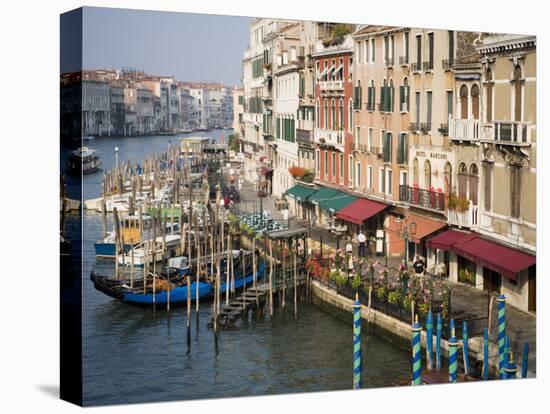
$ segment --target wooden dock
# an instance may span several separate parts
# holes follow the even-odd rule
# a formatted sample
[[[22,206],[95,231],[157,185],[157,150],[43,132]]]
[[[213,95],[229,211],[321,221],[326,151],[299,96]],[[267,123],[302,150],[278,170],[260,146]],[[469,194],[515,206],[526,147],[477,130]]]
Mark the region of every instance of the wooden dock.
[[[269,283],[263,283],[247,289],[239,295],[232,298],[227,304],[222,306],[219,316],[219,327],[224,328],[229,327],[242,318],[247,316],[250,309],[254,309],[262,307],[269,301]],[[275,295],[285,291],[285,293],[292,292],[294,285],[294,280],[293,275],[287,274],[286,281],[286,285],[283,285],[282,277],[277,277],[274,284],[273,293]],[[297,288],[303,286],[307,283],[307,278],[306,274],[301,274],[297,276],[296,284]],[[214,321],[213,316],[209,325],[212,328]]]

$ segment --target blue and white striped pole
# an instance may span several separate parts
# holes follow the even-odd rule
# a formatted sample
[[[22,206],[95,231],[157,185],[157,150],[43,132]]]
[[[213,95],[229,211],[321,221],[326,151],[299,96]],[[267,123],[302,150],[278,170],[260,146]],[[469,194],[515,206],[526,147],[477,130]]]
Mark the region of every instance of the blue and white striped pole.
[[[421,385],[421,326],[418,322],[418,317],[416,314],[415,321],[412,326],[412,385]]]
[[[504,356],[505,366],[506,368],[506,364],[509,358],[510,346],[510,340],[508,335],[506,335],[505,337]]]
[[[441,368],[441,346],[442,326],[442,322],[441,313],[438,313],[437,316],[436,338],[436,368],[439,369]]]
[[[513,352],[509,352],[509,359],[507,365],[506,363],[505,372],[505,379],[514,379],[516,378],[517,370],[518,370],[513,358]]]
[[[525,342],[524,344],[522,356],[521,377],[522,378],[527,378],[528,364],[529,347],[529,343]]]
[[[489,343],[488,330],[486,327],[484,330],[483,355],[483,378],[484,380],[488,380],[489,361]]]
[[[497,299],[498,307],[498,340],[499,362],[499,378],[502,379],[504,378],[505,354],[506,321],[505,310],[505,306],[506,300],[505,296],[501,294]]]
[[[455,335],[454,322],[455,321],[451,320],[453,327],[451,330],[451,336],[448,343],[449,347],[449,383],[457,383],[457,353],[458,341]]]
[[[467,376],[468,375],[469,371],[469,354],[468,333],[467,322],[463,321],[462,327],[463,347],[463,354],[464,368],[464,372]]]
[[[450,336],[451,336],[455,335],[453,333],[455,330],[455,324],[454,319],[451,319],[450,322],[449,326],[450,332]]]
[[[358,298],[358,294],[356,292],[356,298],[353,307],[354,330],[353,337],[354,350],[353,373],[353,389],[361,389],[362,369],[361,337],[361,304]]]
[[[433,369],[433,318],[432,311],[433,310],[429,309],[426,322],[426,339],[427,369]]]

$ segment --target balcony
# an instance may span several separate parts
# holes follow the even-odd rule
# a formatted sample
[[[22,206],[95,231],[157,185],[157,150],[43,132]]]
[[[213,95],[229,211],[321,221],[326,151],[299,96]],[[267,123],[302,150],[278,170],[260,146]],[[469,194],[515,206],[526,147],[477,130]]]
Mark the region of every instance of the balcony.
[[[446,59],[442,59],[441,63],[443,71],[450,71],[452,68],[454,62],[453,61],[453,60]]]
[[[407,203],[416,206],[437,211],[446,211],[445,200],[445,193],[422,189],[405,185],[399,185],[399,201]]]
[[[272,106],[272,97],[269,95],[265,95],[260,99],[262,99],[264,106]]]
[[[421,72],[422,67],[420,62],[414,62],[412,63],[411,64],[411,68],[412,72],[417,72],[417,73]]]
[[[313,145],[313,135],[312,130],[306,130],[297,128],[296,131],[296,141],[298,145],[311,146]]]
[[[478,217],[479,219],[478,210],[478,206],[474,206],[470,200],[469,205],[467,210],[463,211],[459,211],[454,209],[447,210],[448,223],[460,227],[474,228],[478,226]]]
[[[343,149],[344,147],[344,132],[340,131],[324,129],[315,129],[314,136],[314,143],[323,146],[331,146]]]
[[[321,91],[343,91],[344,87],[344,81],[322,81],[318,83]]]
[[[427,62],[423,62],[422,67],[425,72],[433,71],[434,68],[433,61],[425,61]]]
[[[392,57],[386,57],[384,60],[386,66],[391,67],[394,65],[394,58]]]
[[[409,63],[409,57],[407,56],[400,56],[399,59],[399,64],[402,66],[407,66]]]
[[[493,123],[487,124],[484,133],[484,140],[494,141],[494,143],[517,146],[527,146],[531,144],[530,124],[522,122],[502,121],[494,121]]]
[[[411,132],[415,133],[419,131],[420,131],[420,125],[422,125],[418,122],[411,122],[409,128]]]
[[[449,124],[447,123],[441,123],[439,129],[438,127],[438,132],[444,136],[448,136],[449,134]]]
[[[473,119],[449,119],[449,138],[454,141],[467,142],[475,142],[479,141],[480,137],[480,121]]]
[[[430,123],[420,123],[420,130],[423,134],[427,134],[431,132],[432,130],[432,124]]]
[[[366,144],[352,143],[351,146],[351,150],[354,151],[365,154],[365,153],[369,153],[371,149]]]

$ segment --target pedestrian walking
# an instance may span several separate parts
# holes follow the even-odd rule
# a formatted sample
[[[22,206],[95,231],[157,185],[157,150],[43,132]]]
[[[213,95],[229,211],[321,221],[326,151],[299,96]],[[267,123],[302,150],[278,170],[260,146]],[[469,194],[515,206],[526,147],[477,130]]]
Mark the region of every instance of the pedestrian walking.
[[[357,240],[359,244],[359,257],[366,257],[366,246],[367,238],[365,234],[360,229],[358,236],[357,235]]]
[[[425,264],[422,258],[418,255],[415,256],[415,260],[413,263],[413,267],[415,274],[420,275],[424,274],[425,270]]]

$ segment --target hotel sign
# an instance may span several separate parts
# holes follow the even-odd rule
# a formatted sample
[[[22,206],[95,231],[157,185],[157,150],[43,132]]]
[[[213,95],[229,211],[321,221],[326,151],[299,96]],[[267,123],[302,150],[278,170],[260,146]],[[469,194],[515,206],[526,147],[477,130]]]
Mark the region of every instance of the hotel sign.
[[[430,151],[416,151],[416,156],[418,157],[434,159],[447,160],[447,155],[446,153],[442,153]]]

